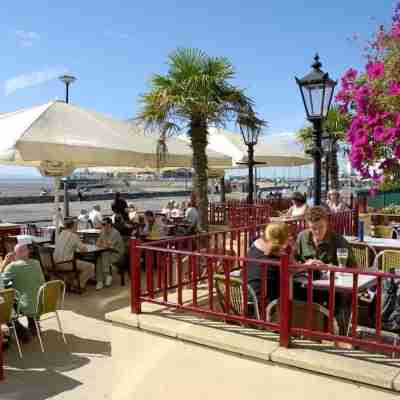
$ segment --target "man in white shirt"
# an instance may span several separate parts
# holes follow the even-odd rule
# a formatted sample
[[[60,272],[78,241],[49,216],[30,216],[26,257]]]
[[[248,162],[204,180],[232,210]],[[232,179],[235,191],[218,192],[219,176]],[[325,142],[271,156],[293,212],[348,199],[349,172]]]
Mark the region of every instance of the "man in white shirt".
[[[64,229],[61,234],[60,234],[56,243],[54,254],[54,261],[57,263],[73,260],[74,258],[74,254],[77,250],[86,251],[86,246],[82,242],[78,235],[73,230],[74,226],[74,222],[72,219],[64,220]],[[81,260],[76,260],[77,269],[80,271],[80,286],[81,290],[85,289],[87,282],[94,273],[95,268],[94,264]],[[71,265],[64,265],[60,264],[56,268],[64,268],[69,270]]]
[[[78,217],[78,231],[81,230],[88,229],[89,227],[89,216],[86,209],[82,209]]]
[[[186,210],[185,215],[185,220],[189,225],[189,229],[190,233],[196,233],[198,229],[199,219],[199,215],[197,210],[198,209],[193,206],[192,202],[189,202],[188,207]]]
[[[101,210],[100,205],[95,205],[89,215],[89,218],[92,223],[93,227],[94,228],[98,229],[102,228],[102,223],[103,217],[101,213]]]

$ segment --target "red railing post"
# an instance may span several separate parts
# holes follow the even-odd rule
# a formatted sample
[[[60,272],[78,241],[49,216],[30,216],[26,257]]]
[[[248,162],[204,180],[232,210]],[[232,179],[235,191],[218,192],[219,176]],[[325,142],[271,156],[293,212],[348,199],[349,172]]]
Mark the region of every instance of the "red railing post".
[[[4,370],[3,363],[4,365],[3,358],[3,336],[1,328],[0,330],[0,383],[3,379],[4,381]]]
[[[281,257],[280,270],[280,346],[288,348],[290,344],[291,313],[291,279],[289,269],[289,256],[286,254]]]
[[[130,267],[131,275],[131,312],[137,314],[141,313],[141,303],[140,299],[141,285],[140,260],[141,255],[141,251],[139,248],[140,241],[136,239],[129,240]]]

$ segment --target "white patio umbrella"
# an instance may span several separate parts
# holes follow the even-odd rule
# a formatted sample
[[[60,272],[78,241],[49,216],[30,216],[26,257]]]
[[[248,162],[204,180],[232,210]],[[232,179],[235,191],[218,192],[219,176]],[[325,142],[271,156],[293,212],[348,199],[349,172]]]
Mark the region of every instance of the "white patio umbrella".
[[[266,163],[265,166],[282,167],[306,165],[312,163],[312,159],[306,156],[301,146],[292,135],[283,134],[277,135],[262,136],[255,147],[255,161]],[[245,146],[241,135],[222,129],[210,127],[208,139],[209,142],[208,149],[213,150],[217,149],[224,154],[232,157],[234,162],[233,167],[238,162],[247,161],[247,146]]]
[[[107,117],[97,112],[91,111],[60,101],[53,101],[43,105],[0,115],[0,163],[36,167],[46,176],[56,176],[58,181],[61,176],[69,175],[75,168],[95,166],[123,166],[148,167],[155,168],[157,164],[156,146],[157,140],[144,134],[143,130],[133,129],[130,124]],[[192,166],[192,151],[189,145],[173,138],[168,141],[169,152],[164,166]],[[222,166],[231,164],[231,158],[211,151],[210,155],[215,163]],[[58,194],[56,193],[56,206],[58,210]],[[57,190],[59,183],[55,182]]]

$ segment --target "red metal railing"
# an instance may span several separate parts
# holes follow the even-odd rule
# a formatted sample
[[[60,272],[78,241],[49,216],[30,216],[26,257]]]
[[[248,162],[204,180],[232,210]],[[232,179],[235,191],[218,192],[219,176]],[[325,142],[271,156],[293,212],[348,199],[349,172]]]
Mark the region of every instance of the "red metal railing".
[[[228,225],[228,216],[231,214],[232,210],[243,207],[253,207],[251,206],[260,207],[265,206],[271,210],[273,216],[277,216],[278,212],[286,210],[290,207],[290,199],[281,199],[283,198],[276,199],[273,198],[269,199],[258,199],[254,200],[253,206],[248,204],[247,200],[228,200],[225,202],[209,202],[208,217],[209,223],[213,225]]]
[[[140,313],[142,302],[154,303],[225,321],[234,321],[262,328],[279,333],[281,346],[287,347],[293,337],[300,336],[314,340],[325,340],[333,342],[343,342],[365,349],[394,353],[400,353],[400,345],[384,343],[382,333],[381,310],[383,280],[395,278],[393,274],[377,272],[367,272],[356,269],[346,269],[346,279],[352,282],[345,287],[341,284],[344,278],[334,279],[345,270],[336,267],[303,265],[291,262],[286,254],[277,260],[250,259],[246,255],[251,241],[260,234],[264,226],[253,227],[234,229],[228,232],[220,232],[157,242],[150,244],[143,244],[136,240],[130,241],[132,285],[131,309],[133,313]],[[371,339],[360,338],[358,334],[358,313],[359,293],[369,286],[376,287],[375,319],[373,325],[375,336]],[[250,312],[248,300],[253,300],[248,271],[258,269],[260,286],[258,296],[259,318]],[[325,299],[327,304],[323,327],[316,325],[315,300],[317,293],[325,293]],[[336,315],[345,309],[350,316],[350,324],[341,327],[341,331],[337,331]],[[293,299],[293,284],[298,285],[305,294],[303,302]],[[319,272],[330,273],[329,279],[324,281],[313,281],[313,275]],[[273,304],[269,294],[272,288],[279,289],[278,303]],[[240,296],[237,295],[237,281],[230,279],[233,271],[240,274]],[[276,319],[271,318],[272,307],[280,315]],[[305,315],[299,320],[298,311],[300,306]],[[217,285],[222,283],[223,290],[218,296]],[[345,300],[339,301],[336,293],[340,293]],[[218,283],[215,279],[217,273],[220,277]],[[141,266],[145,268],[141,277]],[[346,326],[350,327],[348,336]],[[323,289],[320,282],[325,282]]]
[[[264,224],[269,223],[270,219],[272,215],[272,207],[268,204],[263,204],[261,205],[247,205],[236,207],[232,207],[228,209],[228,225],[233,228],[244,226],[248,226]]]

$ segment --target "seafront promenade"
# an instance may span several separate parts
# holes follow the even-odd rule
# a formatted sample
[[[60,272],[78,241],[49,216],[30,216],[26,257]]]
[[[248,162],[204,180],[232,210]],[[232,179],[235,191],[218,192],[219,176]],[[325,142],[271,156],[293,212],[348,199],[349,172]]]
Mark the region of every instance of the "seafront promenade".
[[[54,205],[51,203],[42,203],[40,204],[30,204],[4,205],[0,206],[0,220],[10,222],[20,222],[46,220],[51,220],[54,210]],[[154,210],[161,209],[170,200],[181,202],[188,199],[187,193],[183,192],[182,196],[171,196],[147,198],[128,200],[128,203],[132,203],[140,210],[144,210],[149,209]],[[112,195],[108,200],[73,202],[70,203],[70,213],[73,217],[79,215],[80,210],[83,209],[90,210],[94,205],[99,204],[105,214],[111,214]],[[214,200],[218,200],[219,195],[209,195],[210,201]],[[234,197],[240,198],[242,194],[238,194]]]

